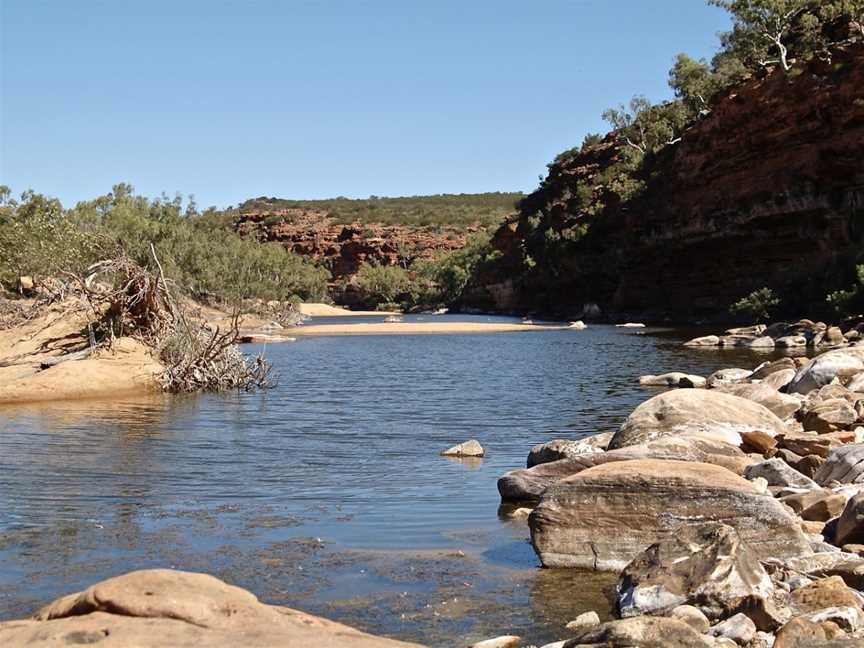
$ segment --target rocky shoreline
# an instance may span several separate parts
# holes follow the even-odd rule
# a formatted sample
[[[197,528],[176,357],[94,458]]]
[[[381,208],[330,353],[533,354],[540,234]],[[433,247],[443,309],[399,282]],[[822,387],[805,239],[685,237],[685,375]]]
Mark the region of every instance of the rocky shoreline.
[[[717,338],[723,345],[762,348],[756,340],[801,337],[803,347],[828,348],[814,357],[784,357],[752,369],[728,368],[703,378],[682,373],[643,377],[641,383],[688,388],[667,390],[638,405],[618,431],[575,441],[558,439],[532,448],[525,467],[505,473],[497,482],[504,511],[527,516],[532,545],[544,567],[593,569],[618,573],[615,620],[600,624],[597,614],[586,614],[566,626],[570,636],[543,648],[617,647],[700,648],[719,646],[750,648],[858,647],[864,645],[864,349],[857,346],[857,329],[845,334],[836,328],[806,320],[796,323],[732,330]],[[688,345],[706,346],[704,338]]]

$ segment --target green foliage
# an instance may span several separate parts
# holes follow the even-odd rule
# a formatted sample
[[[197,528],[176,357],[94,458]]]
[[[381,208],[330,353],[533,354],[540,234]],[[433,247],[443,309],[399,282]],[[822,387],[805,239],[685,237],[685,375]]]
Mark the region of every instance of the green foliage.
[[[744,315],[752,317],[756,322],[768,320],[772,311],[780,304],[780,300],[776,296],[770,288],[765,287],[752,292],[747,296],[741,299],[730,307],[730,313],[734,315]]]
[[[96,258],[100,242],[100,236],[87,228],[81,228],[65,213],[59,201],[28,190],[21,195],[20,201],[11,199],[8,187],[0,187],[0,285],[13,286],[20,276],[32,276],[36,281],[66,272],[80,272]]]
[[[324,295],[329,274],[276,244],[262,244],[242,238],[232,232],[214,224],[220,220],[212,210],[202,217],[192,203],[183,210],[182,197],[153,199],[135,195],[131,185],[119,184],[108,194],[65,211],[58,201],[30,192],[23,194],[21,203],[5,202],[0,209],[0,279],[6,283],[21,274],[33,274],[39,277],[56,276],[66,271],[79,273],[101,256],[110,255],[114,245],[121,245],[136,263],[153,269],[152,244],[167,275],[193,294],[210,294],[234,301],[251,298],[286,299],[294,295],[309,299],[318,299]]]
[[[661,148],[678,140],[681,132],[688,122],[689,116],[685,107],[679,102],[669,102],[653,105],[645,96],[637,95],[630,100],[629,104],[607,109],[602,116],[612,127],[626,144],[642,154],[657,151]]]
[[[387,266],[374,263],[364,263],[359,269],[355,278],[366,303],[374,307],[384,304],[392,303],[409,291],[410,283],[408,272],[400,266]]]
[[[241,212],[265,212],[282,209],[304,209],[328,212],[335,221],[341,223],[376,223],[421,226],[448,225],[464,228],[473,225],[484,227],[497,226],[506,217],[514,212],[516,202],[522,198],[522,193],[493,192],[478,194],[443,194],[426,196],[388,197],[371,196],[367,199],[351,199],[342,197],[322,200],[296,200],[262,197],[244,202],[240,207]]]
[[[490,237],[486,232],[476,234],[469,238],[465,246],[460,249],[444,253],[434,258],[421,260],[413,264],[414,282],[412,288],[412,296],[415,304],[427,307],[445,306],[458,302],[462,297],[471,279],[484,266],[497,260],[501,253],[490,246]]]
[[[835,291],[829,294],[825,299],[833,308],[838,315],[845,316],[851,315],[853,311],[862,307],[864,300],[864,265],[856,265],[856,283],[848,289]]]

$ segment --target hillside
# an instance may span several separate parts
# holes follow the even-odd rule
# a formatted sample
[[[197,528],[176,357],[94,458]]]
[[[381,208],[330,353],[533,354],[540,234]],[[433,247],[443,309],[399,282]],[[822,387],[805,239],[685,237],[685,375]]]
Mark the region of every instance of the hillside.
[[[854,266],[861,250],[864,214],[864,48],[859,41],[834,49],[830,61],[815,58],[789,74],[778,68],[754,76],[720,94],[707,113],[683,131],[678,141],[646,157],[635,178],[642,188],[625,200],[599,185],[610,194],[598,213],[587,214],[580,188],[597,185],[597,178],[626,154],[627,147],[615,133],[551,164],[542,185],[522,201],[519,214],[496,231],[492,243],[503,255],[497,264],[477,279],[468,304],[490,308],[578,315],[585,303],[598,303],[605,312],[639,314],[645,317],[685,319],[728,316],[728,306],[754,289],[768,286],[778,293],[786,311],[813,312],[826,308],[826,294],[854,282]],[[579,236],[566,237],[582,224]]]

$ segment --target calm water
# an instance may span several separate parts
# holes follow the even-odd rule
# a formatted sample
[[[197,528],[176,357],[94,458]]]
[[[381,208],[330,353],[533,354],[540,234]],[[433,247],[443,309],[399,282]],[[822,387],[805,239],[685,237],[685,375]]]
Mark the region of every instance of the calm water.
[[[211,573],[253,590],[264,601],[301,607],[378,632],[441,646],[511,631],[538,642],[562,637],[561,626],[580,611],[601,607],[610,583],[583,575],[538,569],[523,523],[499,519],[496,480],[506,470],[523,466],[530,446],[555,438],[574,438],[614,429],[635,406],[654,392],[638,387],[639,374],[680,370],[705,374],[725,366],[753,366],[770,355],[683,349],[683,334],[649,328],[644,334],[607,326],[591,326],[588,330],[498,334],[309,338],[266,349],[280,376],[278,387],[265,393],[191,397],[159,397],[118,402],[81,402],[0,409],[0,620],[28,614],[44,602],[108,576],[143,567],[163,566]],[[437,456],[442,449],[476,437],[488,451],[484,460],[454,461]]]

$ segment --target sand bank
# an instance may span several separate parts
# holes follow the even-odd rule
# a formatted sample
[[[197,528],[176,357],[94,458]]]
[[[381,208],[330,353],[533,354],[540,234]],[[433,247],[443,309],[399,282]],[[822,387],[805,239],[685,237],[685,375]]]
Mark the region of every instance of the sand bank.
[[[299,307],[301,314],[313,317],[353,316],[385,316],[398,313],[383,311],[352,311],[341,307],[320,303],[301,303]]]
[[[554,330],[567,330],[567,326],[548,326],[513,323],[439,322],[395,322],[393,323],[366,323],[350,324],[310,325],[297,327],[290,330],[290,334],[297,337],[304,336],[365,335],[420,334],[515,332],[532,332]]]
[[[87,349],[88,344],[83,332],[86,328],[86,312],[75,304],[64,303],[50,307],[37,318],[18,326],[0,331],[0,404],[74,399],[115,397],[159,391],[158,377],[164,368],[151,354],[146,346],[131,338],[119,338],[111,350],[100,350],[83,359],[67,361],[47,366],[61,357]]]

